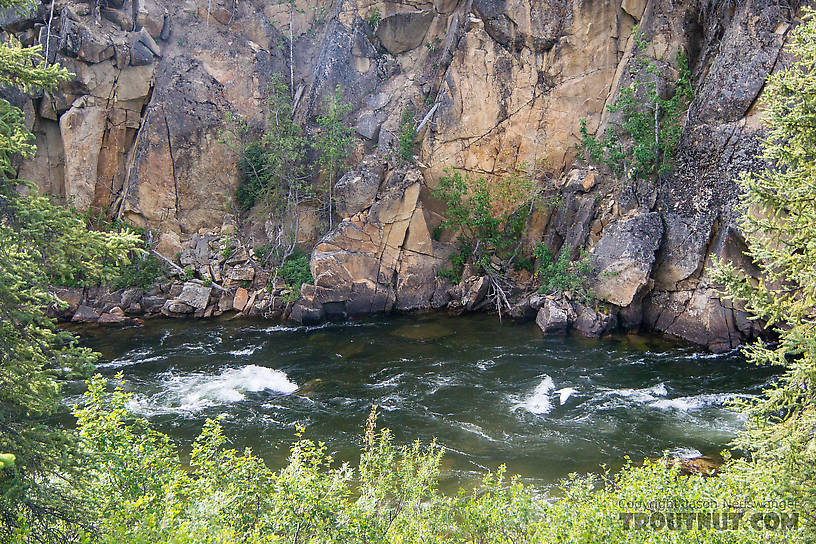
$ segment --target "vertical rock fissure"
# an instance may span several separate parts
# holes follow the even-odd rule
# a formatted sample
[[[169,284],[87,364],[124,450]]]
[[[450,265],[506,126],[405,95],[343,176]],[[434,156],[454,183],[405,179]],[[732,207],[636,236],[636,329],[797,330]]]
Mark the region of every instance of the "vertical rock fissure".
[[[176,218],[178,218],[179,210],[179,201],[178,186],[175,169],[175,164],[170,132],[169,128],[169,124],[167,120],[166,111],[163,111],[164,122],[166,130],[166,134],[170,158],[171,174],[173,179],[175,212]]]

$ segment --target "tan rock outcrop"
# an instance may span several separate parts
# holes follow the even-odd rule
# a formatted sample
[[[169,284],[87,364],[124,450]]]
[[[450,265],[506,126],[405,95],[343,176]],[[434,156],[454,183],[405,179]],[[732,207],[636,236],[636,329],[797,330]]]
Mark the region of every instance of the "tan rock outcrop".
[[[245,118],[253,130],[263,126],[265,89],[275,72],[294,80],[295,118],[313,139],[316,117],[324,112],[327,95],[339,85],[352,109],[346,121],[359,134],[349,166],[354,172],[339,186],[338,226],[323,237],[326,218],[313,202],[302,206],[299,246],[308,249],[317,243],[311,262],[317,285],[304,288],[302,305],[293,314],[309,318],[395,309],[407,310],[445,305],[448,286],[436,276],[450,248],[432,239],[442,206],[428,195],[446,167],[457,167],[489,179],[534,163],[548,200],[530,219],[524,250],[543,240],[553,251],[590,249],[597,266],[596,293],[619,309],[624,328],[656,328],[718,348],[734,345],[754,332],[738,310],[720,301],[705,271],[713,256],[740,255],[734,178],[743,170],[757,170],[758,99],[767,75],[787,62],[780,51],[798,14],[772,0],[737,2],[656,1],[410,0],[389,2],[296,0],[294,7],[257,0],[212,2],[141,0],[135,11],[108,8],[97,25],[86,3],[68,2],[70,8],[55,18],[48,60],[62,62],[77,77],[40,98],[25,97],[20,104],[37,138],[40,154],[18,171],[51,195],[71,198],[80,211],[96,206],[150,229],[159,252],[173,259],[201,229],[231,231],[234,237],[251,232],[256,247],[268,242],[276,217],[227,223],[239,177],[236,154],[221,141],[228,114]],[[602,168],[573,168],[581,118],[592,135],[616,120],[605,108],[632,79],[636,49],[630,32],[636,23],[648,41],[667,90],[676,73],[675,52],[688,54],[697,95],[685,118],[673,171],[655,182],[631,183]],[[370,153],[396,158],[405,108],[422,121],[414,150],[423,171],[368,175],[353,163]],[[190,263],[202,279],[224,279],[247,260],[224,264],[209,256]],[[636,217],[654,217],[652,233],[629,228]],[[32,21],[8,23],[6,32],[31,30]],[[376,9],[382,14],[376,31],[366,20]],[[294,66],[290,73],[287,40],[292,33]],[[165,306],[152,296],[151,312]],[[269,301],[281,313],[285,303]]]
[[[389,173],[376,200],[369,208],[342,222],[335,230],[320,241],[312,254],[311,265],[315,283],[313,293],[307,293],[308,304],[320,304],[328,315],[351,315],[402,309],[431,308],[434,291],[436,272],[444,262],[444,253],[437,254],[430,233],[426,213],[419,198],[425,180],[417,170],[397,171]]]

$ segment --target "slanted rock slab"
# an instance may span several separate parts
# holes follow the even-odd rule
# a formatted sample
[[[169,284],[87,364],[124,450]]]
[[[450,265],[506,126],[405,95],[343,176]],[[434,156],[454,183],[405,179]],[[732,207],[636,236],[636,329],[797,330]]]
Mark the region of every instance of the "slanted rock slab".
[[[636,295],[649,281],[657,250],[663,233],[663,224],[659,215],[653,212],[613,223],[606,228],[594,251],[594,263],[598,278],[593,289],[599,298],[617,306],[625,307],[632,303]]]
[[[72,322],[79,323],[91,323],[96,322],[99,318],[99,314],[92,308],[88,306],[84,305],[80,305],[77,309],[72,318]]]
[[[178,300],[196,309],[202,310],[206,308],[212,291],[212,286],[205,286],[190,282],[186,282],[178,298]]]

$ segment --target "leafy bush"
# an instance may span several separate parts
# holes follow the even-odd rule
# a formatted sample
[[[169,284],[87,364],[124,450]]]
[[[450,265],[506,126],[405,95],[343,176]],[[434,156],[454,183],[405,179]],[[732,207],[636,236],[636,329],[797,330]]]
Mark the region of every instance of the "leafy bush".
[[[257,260],[261,261],[265,261],[273,252],[275,248],[274,244],[268,243],[255,248],[254,248],[253,252]]]
[[[590,255],[582,249],[579,259],[573,262],[570,258],[570,249],[562,248],[556,260],[552,252],[544,243],[540,242],[534,249],[534,256],[537,261],[537,267],[534,275],[539,284],[539,292],[548,294],[567,291],[574,292],[585,302],[591,300],[592,294],[588,286],[589,278],[593,271]]]
[[[620,113],[620,121],[612,121],[601,140],[589,135],[585,118],[580,121],[579,131],[585,160],[605,164],[617,175],[631,179],[656,180],[657,176],[670,172],[673,166],[672,159],[682,132],[682,117],[694,95],[688,59],[682,52],[678,52],[676,59],[678,75],[673,87],[669,92],[671,98],[662,98],[656,81],[662,77],[654,60],[640,56],[636,57],[633,72],[634,82],[621,90],[615,103],[608,106],[607,110],[612,114]],[[634,28],[638,52],[644,52],[649,45]]]
[[[236,247],[235,245],[229,236],[227,236],[224,241],[221,250],[221,255],[224,260],[228,260],[235,253]]]
[[[537,197],[535,186],[529,178],[518,173],[498,178],[489,184],[482,176],[476,180],[458,170],[448,169],[432,193],[446,205],[445,218],[439,228],[453,230],[459,234],[460,252],[454,257],[461,262],[455,263],[454,271],[469,262],[484,270],[492,266],[493,256],[504,262],[515,256],[531,209],[530,203]]]
[[[130,253],[128,262],[117,267],[108,284],[113,290],[133,287],[138,287],[144,290],[148,288],[167,272],[165,264],[157,257],[151,253],[148,241],[148,233],[145,228],[136,226],[127,221],[109,217],[109,210],[104,209],[92,209],[83,215],[88,229],[111,234],[116,233],[129,232],[138,237],[139,242]],[[71,265],[72,271],[68,276],[52,278],[53,284],[67,287],[88,286],[93,283],[82,272],[79,266]]]
[[[111,285],[112,289],[122,289],[130,287],[138,287],[145,291],[161,277],[165,275],[166,271],[165,264],[154,255],[150,254],[132,256],[129,264],[120,267],[118,276],[112,280]]]
[[[399,128],[399,152],[400,160],[407,163],[414,163],[414,145],[417,135],[415,124],[415,113],[413,107],[406,107],[402,113]]]
[[[366,16],[366,21],[369,25],[372,31],[376,31],[380,21],[381,15],[380,11],[378,7],[375,7],[371,10],[370,10]]]
[[[450,255],[449,260],[451,264],[451,268],[443,268],[439,270],[438,275],[441,277],[446,278],[453,283],[456,284],[461,281],[464,268],[470,256],[470,248],[464,245],[460,245],[459,251]]]
[[[531,273],[535,271],[533,260],[530,257],[522,256],[515,259],[513,265],[516,270],[525,270]]]
[[[301,251],[297,250],[284,260],[277,272],[290,288],[292,292],[291,296],[293,301],[300,297],[301,286],[304,284],[310,284],[314,282],[310,269],[309,256]]]
[[[349,156],[353,140],[351,128],[347,126],[344,120],[346,116],[351,110],[351,105],[344,102],[341,86],[338,85],[327,100],[325,113],[317,117],[320,132],[316,143],[316,147],[319,153],[318,162],[321,172],[327,179],[327,204],[329,223],[330,230],[333,224],[333,191],[334,185]]]
[[[238,171],[242,181],[236,189],[236,200],[240,208],[245,211],[251,209],[256,203],[258,198],[262,196],[270,182],[270,177],[267,173],[266,157],[260,142],[250,142],[244,149],[238,161]]]
[[[222,131],[221,141],[231,147],[238,156],[238,168],[242,179],[235,196],[239,207],[247,211],[258,203],[263,205],[265,211],[280,213],[310,195],[305,159],[308,146],[300,126],[293,122],[290,90],[279,74],[274,74],[268,91],[267,104],[270,112],[263,135],[258,139],[252,137],[252,131],[246,120],[227,114],[228,130]]]

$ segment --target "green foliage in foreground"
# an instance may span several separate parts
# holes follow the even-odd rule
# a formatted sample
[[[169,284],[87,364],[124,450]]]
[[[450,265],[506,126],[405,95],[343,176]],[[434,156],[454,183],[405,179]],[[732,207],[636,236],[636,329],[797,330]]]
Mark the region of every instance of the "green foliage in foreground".
[[[788,51],[798,60],[792,66],[769,77],[765,92],[768,134],[763,144],[763,157],[771,167],[756,174],[744,174],[741,179],[744,188],[742,229],[747,233],[748,253],[761,271],[762,281],[756,282],[725,262],[714,268],[715,277],[724,287],[725,295],[742,302],[751,314],[770,324],[778,336],[778,343],[769,345],[758,342],[746,349],[749,360],[760,365],[778,365],[786,370],[764,397],[744,404],[749,417],[747,430],[737,442],[757,459],[756,470],[778,473],[778,478],[769,483],[779,494],[801,502],[808,524],[816,526],[816,362],[816,202],[816,35],[816,19],[813,11],[808,11],[804,24],[794,30]],[[816,532],[809,535],[816,540]]]
[[[737,442],[751,457],[729,462],[717,478],[685,477],[660,462],[624,466],[618,473],[567,479],[552,503],[539,497],[501,469],[486,475],[478,488],[447,497],[437,489],[442,451],[436,444],[397,446],[388,430],[376,431],[373,418],[367,428],[359,468],[336,464],[323,444],[301,439],[292,447],[288,465],[274,472],[250,452],[228,449],[218,422],[207,421],[186,464],[181,461],[173,441],[127,411],[128,393],[106,393],[104,379],[90,381],[85,405],[77,410],[78,430],[72,434],[49,424],[60,403],[56,375],[85,369],[97,356],[77,346],[72,336],[56,331],[42,310],[54,300],[47,283],[81,264],[86,277],[110,278],[111,263],[122,263],[138,239],[131,233],[88,232],[81,218],[39,197],[19,194],[10,155],[33,153],[21,112],[0,100],[0,352],[0,541],[15,544],[35,542],[172,543],[475,543],[686,543],[813,542],[816,537],[816,405],[816,243],[816,78],[816,22],[811,14],[793,34],[791,51],[800,61],[770,79],[767,89],[771,128],[763,155],[775,168],[742,178],[746,189],[744,229],[749,233],[749,252],[765,275],[762,282],[753,282],[723,263],[714,272],[728,295],[743,302],[749,311],[774,325],[780,341],[773,345],[754,344],[747,354],[755,363],[781,365],[787,372],[760,398],[747,403],[748,429]],[[738,525],[695,525],[685,530],[629,528],[623,512],[732,512],[747,507]],[[493,221],[506,213],[486,205],[477,194],[473,212],[454,205],[450,219],[485,241],[507,226]],[[752,516],[757,512],[798,512],[798,526],[765,530]],[[0,83],[13,72],[31,65],[14,66],[0,46]],[[454,182],[462,200],[475,197]]]
[[[49,304],[62,304],[52,293],[50,286],[56,281],[64,283],[107,282],[117,275],[117,265],[126,264],[130,252],[139,239],[132,232],[110,233],[87,231],[84,218],[41,197],[32,184],[16,179],[13,157],[29,158],[35,153],[34,137],[27,129],[23,112],[0,98],[0,450],[2,461],[0,468],[0,542],[8,542],[15,527],[24,524],[30,529],[32,540],[46,541],[59,539],[58,526],[81,524],[88,514],[74,498],[73,490],[79,480],[82,451],[76,447],[74,435],[54,425],[51,417],[62,408],[56,375],[76,376],[86,373],[98,355],[78,345],[75,337],[64,331],[58,331],[44,312]],[[47,66],[42,62],[40,46],[25,48],[13,39],[0,45],[0,84],[34,92],[53,89],[59,82],[69,79],[68,71],[56,65]],[[0,0],[0,8],[22,7],[28,4],[15,0]]]
[[[686,506],[686,510],[710,510],[712,503],[727,512],[726,504],[756,504],[771,497],[764,482],[745,482],[729,472],[717,478],[685,477],[660,462],[628,467],[616,475],[568,479],[559,491],[563,498],[551,503],[537,497],[516,478],[508,478],[503,467],[484,476],[480,486],[453,496],[444,495],[437,489],[443,450],[435,444],[396,446],[389,430],[376,430],[374,412],[368,422],[358,469],[335,463],[324,444],[302,438],[292,446],[287,466],[274,472],[248,450],[240,451],[225,448],[227,441],[217,421],[209,420],[193,446],[188,466],[183,465],[170,438],[151,429],[145,420],[133,418],[125,408],[130,395],[120,390],[108,395],[105,380],[97,377],[90,382],[85,406],[77,411],[79,434],[89,453],[90,485],[84,488],[82,498],[98,513],[91,530],[80,529],[75,536],[84,543],[96,538],[105,543],[360,543],[516,543],[731,542],[799,542],[799,530],[759,531],[747,522],[735,532],[715,529],[676,531],[628,528],[620,512],[648,511],[656,501]],[[23,543],[27,528],[23,525],[15,538]]]

